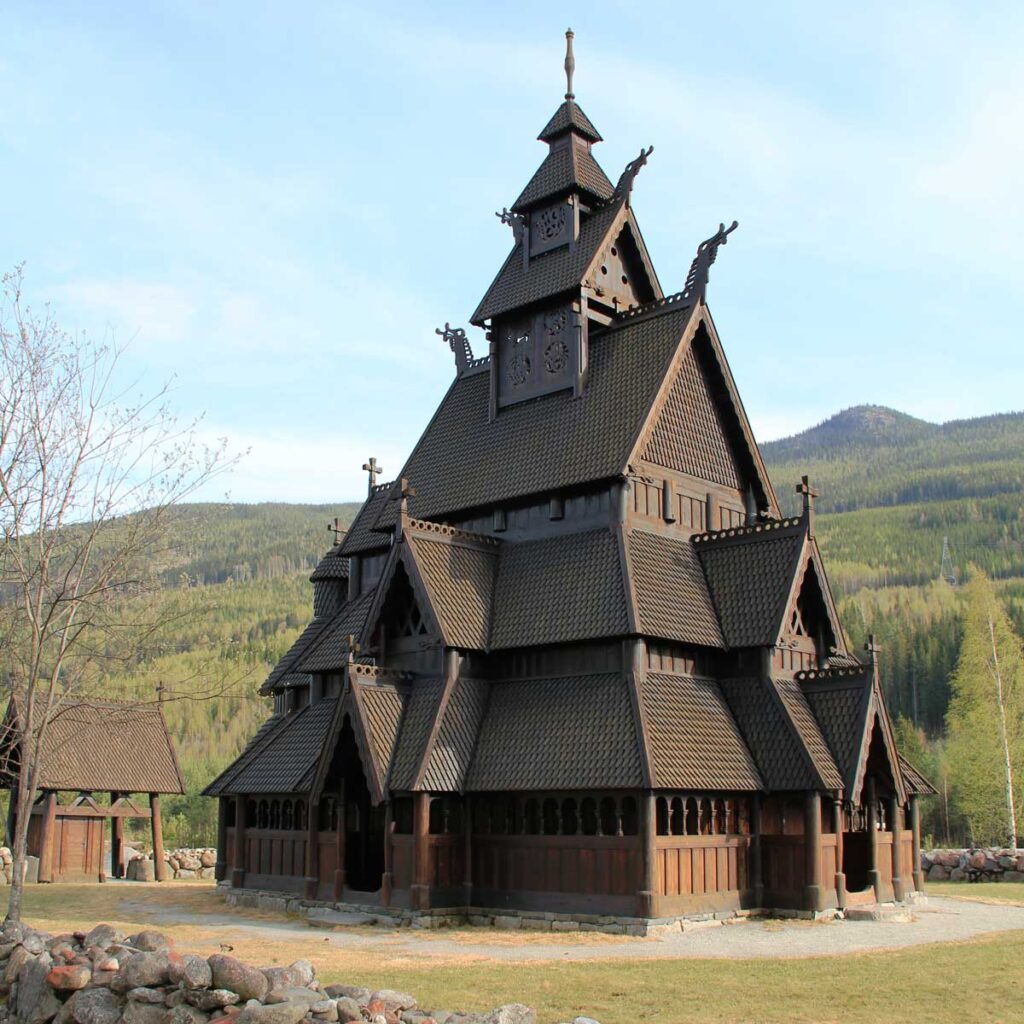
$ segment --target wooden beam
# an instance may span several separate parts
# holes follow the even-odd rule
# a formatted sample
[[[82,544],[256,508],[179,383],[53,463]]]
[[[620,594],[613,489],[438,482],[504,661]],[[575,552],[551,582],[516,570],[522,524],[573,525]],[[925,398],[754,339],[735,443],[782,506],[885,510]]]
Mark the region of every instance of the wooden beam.
[[[39,865],[38,878],[39,882],[54,882],[54,846],[56,835],[57,794],[51,790],[44,794],[39,846]]]
[[[306,847],[305,854],[305,875],[303,887],[304,897],[309,900],[316,900],[319,881],[319,832],[318,828],[319,804],[310,802],[307,809]]]
[[[112,836],[111,847],[111,871],[112,877],[119,879],[125,876],[124,849],[124,816],[116,815],[111,818],[111,832]],[[118,798],[117,793],[111,793],[111,799],[112,805]]]
[[[751,840],[750,847],[749,884],[753,894],[754,907],[761,907],[763,903],[762,835],[763,827],[762,802],[762,794],[756,792],[751,799]]]
[[[228,798],[221,795],[218,800],[217,849],[217,859],[215,863],[215,880],[219,882],[225,879],[227,872],[227,824]]]
[[[846,904],[846,878],[843,865],[844,851],[844,818],[841,798],[837,796],[833,801],[832,815],[833,819],[833,830],[836,836],[836,863],[835,884],[837,899],[837,906],[842,910]]]
[[[641,824],[643,843],[640,887],[637,893],[637,913],[639,917],[649,918],[655,916],[655,904],[658,893],[657,874],[656,798],[652,790],[641,794]]]
[[[429,905],[429,824],[430,794],[425,792],[414,793],[414,848],[413,883],[411,887],[412,908],[422,910],[427,909]]]
[[[468,794],[463,794],[461,798],[463,814],[464,869],[463,880],[464,902],[467,907],[473,906],[473,842],[472,801]]]
[[[392,840],[394,828],[393,813],[393,801],[388,799],[385,806],[384,845],[384,868],[381,883],[381,902],[384,907],[390,906],[393,881],[393,857]]]
[[[921,868],[921,848],[920,821],[918,797],[912,794],[909,798],[908,806],[912,836],[912,855],[913,859],[912,874],[914,889],[918,892],[924,892],[924,874]]]
[[[902,809],[897,795],[892,795],[889,800],[889,823],[892,835],[891,863],[892,867],[892,881],[895,901],[902,901],[905,895],[904,884],[901,874],[901,843],[902,821]]]
[[[241,888],[244,884],[246,872],[246,823],[247,803],[245,795],[235,795],[235,819],[234,842],[232,861],[231,884],[233,888]]]
[[[162,823],[160,813],[160,795],[155,793],[149,793],[150,808],[152,813],[151,821],[154,863],[154,878],[159,882],[166,880],[166,863],[164,859],[164,849],[162,831]]]
[[[824,895],[822,881],[821,845],[822,841],[822,809],[820,795],[815,791],[808,791],[805,798],[804,826],[805,840],[805,900],[807,909],[816,912],[824,911]]]
[[[879,822],[878,817],[878,807],[875,782],[874,778],[868,778],[867,784],[869,847],[869,869],[867,875],[869,885],[873,887],[875,894],[876,902],[881,902],[882,895],[881,886],[881,876],[877,866],[879,861],[877,834]]]

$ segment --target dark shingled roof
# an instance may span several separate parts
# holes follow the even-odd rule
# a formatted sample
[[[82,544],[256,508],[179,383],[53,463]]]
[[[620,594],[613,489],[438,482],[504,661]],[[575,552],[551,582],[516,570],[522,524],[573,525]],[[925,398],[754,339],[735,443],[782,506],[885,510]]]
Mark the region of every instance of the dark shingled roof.
[[[455,537],[451,541],[431,538],[429,534],[410,532],[407,539],[444,635],[447,644],[461,648],[482,650],[488,646],[495,575],[498,562],[498,545],[493,541],[481,544]]]
[[[721,680],[719,684],[748,748],[753,756],[768,790],[803,790],[815,788],[818,784],[805,753],[791,724],[771,681],[752,677]]]
[[[695,345],[691,345],[684,356],[663,408],[646,444],[642,456],[647,461],[742,491],[743,478],[737,464],[734,447],[722,416],[720,402],[728,406],[728,396],[723,387],[720,401],[716,400],[708,380],[709,368],[703,366]]]
[[[676,539],[643,530],[635,529],[626,534],[629,567],[636,595],[638,629],[649,636],[720,648],[725,646],[715,609],[698,557],[688,539]]]
[[[937,793],[936,788],[900,753],[899,760],[900,767],[908,793],[915,795],[933,795]]]
[[[204,790],[205,795],[268,793],[308,793],[311,789],[316,768],[330,728],[337,700],[325,699],[288,714],[274,716],[256,735],[237,760]]]
[[[652,783],[655,788],[697,789],[750,791],[763,789],[763,784],[755,764],[741,737],[717,684],[713,679],[689,676],[649,673],[641,688],[641,698],[645,707],[652,772]]]
[[[834,756],[843,778],[848,795],[854,787],[866,728],[866,722],[872,690],[871,669],[865,668],[862,672],[802,681],[801,687],[808,703]]]
[[[319,637],[329,621],[327,618],[315,618],[305,629],[277,664],[260,688],[259,693],[265,695],[286,687],[309,684],[310,675],[296,671],[299,660]]]
[[[311,642],[296,664],[295,669],[302,672],[324,672],[339,669],[347,658],[345,640],[348,635],[360,636],[376,592],[372,588],[343,606],[325,625],[315,640]]]
[[[310,577],[310,582],[317,582],[323,580],[339,580],[348,578],[348,559],[340,556],[340,545],[334,547],[323,556]]]
[[[339,551],[344,556],[389,548],[391,541],[390,535],[372,530],[388,502],[393,483],[378,484],[358,512],[341,545]]]
[[[136,704],[113,701],[63,698],[53,707],[40,752],[37,784],[41,790],[180,794],[185,791],[173,745],[159,704]],[[6,712],[0,756],[6,774],[17,764],[18,750],[12,749],[18,737],[12,726],[20,712],[16,701],[12,699]],[[42,713],[42,705],[37,702],[37,720]]]
[[[445,681],[440,678],[418,678],[414,683],[408,700],[393,760],[389,785],[392,790],[412,790],[416,787],[419,770],[436,716]]]
[[[358,702],[362,711],[367,734],[372,748],[371,754],[382,790],[385,786],[399,733],[406,697],[395,685],[386,683],[369,683],[353,680],[353,691],[358,691]]]
[[[538,137],[539,141],[549,142],[570,129],[594,142],[601,142],[602,138],[590,120],[579,105],[573,100],[566,100],[559,107],[541,132]]]
[[[579,287],[589,266],[608,238],[609,233],[622,208],[622,202],[611,202],[581,220],[580,233],[575,246],[564,246],[530,258],[524,268],[521,240],[515,245],[471,318],[471,323],[478,325],[493,317]]]
[[[489,684],[483,680],[460,678],[456,683],[447,703],[422,779],[422,789],[435,792],[454,792],[463,790],[472,761],[477,738],[486,709]]]
[[[603,170],[594,158],[586,144],[574,141],[569,144],[557,147],[551,150],[528,184],[512,206],[513,211],[521,211],[543,200],[565,195],[575,191],[585,192],[601,201],[610,199],[614,193],[614,189]]]
[[[624,678],[618,673],[511,681],[493,683],[466,789],[479,791],[620,788],[642,786],[640,758],[630,695]]]
[[[489,379],[486,374],[457,377],[402,471],[418,492],[409,502],[412,516],[427,518],[617,476],[623,471],[640,428],[692,313],[690,307],[669,307],[662,315],[623,324],[591,337],[588,387],[578,399],[566,392],[503,408],[493,422],[488,421]]]
[[[779,522],[696,536],[693,542],[704,569],[726,644],[732,648],[771,645],[777,640],[800,553],[806,536],[802,520],[784,520]]]
[[[772,680],[793,725],[797,732],[820,777],[823,787],[829,789],[840,789],[843,785],[843,778],[832,752],[806,699],[800,684],[793,677],[779,676]]]
[[[622,635],[628,632],[627,610],[617,545],[610,529],[600,529],[589,532],[556,536],[534,541],[502,546],[495,590],[491,648],[500,649]]]

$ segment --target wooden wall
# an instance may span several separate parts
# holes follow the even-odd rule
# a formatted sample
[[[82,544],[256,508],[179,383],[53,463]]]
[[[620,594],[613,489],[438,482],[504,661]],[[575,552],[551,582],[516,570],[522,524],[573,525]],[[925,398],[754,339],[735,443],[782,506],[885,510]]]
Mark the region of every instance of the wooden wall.
[[[657,890],[654,911],[659,915],[694,913],[740,907],[749,904],[751,837],[747,835],[659,836],[655,840]]]

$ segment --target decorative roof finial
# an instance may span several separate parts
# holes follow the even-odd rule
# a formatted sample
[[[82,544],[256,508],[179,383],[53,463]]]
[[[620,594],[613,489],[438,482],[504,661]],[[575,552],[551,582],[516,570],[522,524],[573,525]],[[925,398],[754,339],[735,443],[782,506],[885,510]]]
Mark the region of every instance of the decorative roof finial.
[[[566,39],[566,54],[564,65],[567,83],[567,90],[564,98],[568,101],[574,101],[573,82],[573,76],[575,68],[575,64],[572,45],[574,36],[573,32],[570,27],[565,33]]]

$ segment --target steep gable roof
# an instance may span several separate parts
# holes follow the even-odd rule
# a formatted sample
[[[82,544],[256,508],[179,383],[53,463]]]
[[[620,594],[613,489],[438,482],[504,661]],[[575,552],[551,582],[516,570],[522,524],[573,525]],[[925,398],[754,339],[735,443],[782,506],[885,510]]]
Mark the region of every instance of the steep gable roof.
[[[369,552],[388,548],[391,542],[390,535],[375,531],[374,527],[388,503],[393,487],[393,482],[376,485],[358,512],[342,542],[339,552],[342,556]]]
[[[726,644],[733,648],[773,645],[779,637],[784,616],[806,539],[803,520],[791,519],[713,532],[694,536],[692,542],[702,565],[717,612]]]
[[[513,205],[513,211],[521,211],[542,200],[576,191],[586,192],[600,200],[609,200],[614,192],[613,186],[585,143],[572,141],[552,149]]]
[[[53,790],[180,794],[184,792],[184,783],[160,703],[134,703],[95,699],[64,697],[52,706],[39,751],[37,784],[40,790]],[[13,726],[22,714],[17,699],[12,697],[8,705],[0,735],[0,762],[5,776],[17,770],[20,734]],[[41,701],[37,701],[35,721],[43,714]]]
[[[277,664],[259,689],[260,695],[267,695],[284,688],[308,684],[310,680],[309,674],[297,671],[298,664],[305,653],[319,638],[330,620],[326,617],[318,617],[311,621]]]
[[[389,774],[407,701],[407,694],[391,681],[361,678],[350,674],[349,679],[351,702],[357,713],[353,728],[362,730],[364,759],[370,762],[363,767],[370,781],[375,804],[386,797]]]
[[[836,790],[842,788],[843,779],[832,752],[798,682],[790,676],[778,676],[772,680],[792,727],[798,736],[818,776],[820,788]]]
[[[440,709],[441,697],[445,687],[444,678],[417,678],[412,687],[394,754],[390,778],[390,787],[394,790],[413,790],[417,786],[419,770],[425,754],[435,720]]]
[[[642,771],[630,695],[625,679],[620,673],[494,682],[465,789],[480,791],[513,791],[636,787],[642,784]]]
[[[654,788],[754,791],[763,789],[763,783],[754,761],[743,740],[716,681],[703,677],[649,673],[640,685],[640,693],[645,712]]]
[[[435,792],[454,792],[464,790],[486,708],[490,685],[487,681],[463,677],[457,680],[442,713],[442,717],[420,781],[421,788]]]
[[[590,344],[590,367],[587,387],[578,399],[566,391],[505,408],[489,422],[489,379],[486,374],[466,375],[456,378],[401,473],[418,491],[409,501],[411,515],[424,519],[562,488],[613,478],[623,473],[635,440],[690,317],[689,307],[672,307],[659,316],[592,334]],[[376,528],[387,527],[396,518],[395,503],[386,504]]]
[[[295,671],[309,673],[337,670],[344,664],[348,654],[344,639],[350,635],[359,636],[362,632],[376,591],[371,589],[346,604],[331,618],[326,622],[315,639],[311,641],[295,663]]]
[[[641,529],[633,529],[625,532],[626,562],[631,582],[630,592],[636,603],[635,621],[639,632],[649,636],[724,649],[725,641],[697,554],[688,539],[670,537]]]
[[[549,142],[568,131],[572,130],[593,142],[601,142],[602,138],[593,124],[579,105],[572,99],[567,99],[558,108],[538,136],[539,141]]]
[[[617,544],[610,530],[604,528],[585,532],[554,536],[538,540],[502,546],[495,589],[491,648],[496,649],[520,647],[623,635],[628,632],[627,608]]]

